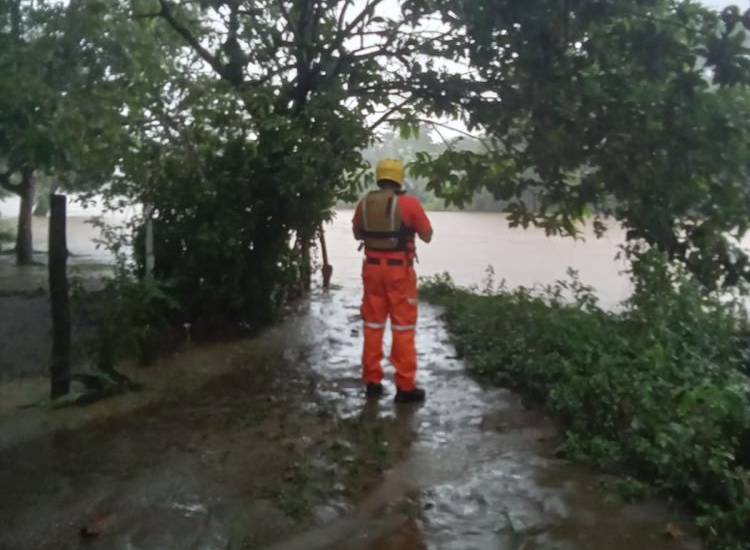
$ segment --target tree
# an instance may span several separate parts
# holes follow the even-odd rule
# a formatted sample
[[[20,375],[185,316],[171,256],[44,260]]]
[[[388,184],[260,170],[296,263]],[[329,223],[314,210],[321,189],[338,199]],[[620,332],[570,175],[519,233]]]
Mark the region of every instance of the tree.
[[[511,218],[513,224],[537,224],[551,233],[577,234],[577,223],[594,214],[598,230],[605,229],[601,217],[611,217],[624,225],[635,248],[654,247],[668,253],[671,259],[685,264],[708,285],[733,284],[750,276],[747,256],[733,244],[747,230],[750,196],[747,183],[750,166],[748,100],[750,63],[743,24],[750,22],[750,16],[730,7],[720,15],[691,2],[661,0],[604,2],[585,0],[514,2],[495,0],[486,2],[452,1],[425,2],[414,0],[405,7],[416,14],[437,16],[457,31],[448,47],[472,66],[471,79],[456,83],[454,74],[433,74],[438,90],[454,82],[455,100],[447,106],[441,97],[434,98],[435,105],[465,119],[471,129],[485,131],[492,139],[489,149],[481,154],[449,151],[437,158],[422,157],[416,171],[430,178],[432,188],[449,201],[462,204],[481,187],[512,203]],[[538,197],[539,207],[531,211],[519,197],[530,190]]]
[[[24,0],[4,0],[0,5],[0,71],[3,75],[0,85],[0,186],[21,197],[16,242],[16,258],[19,266],[33,262],[31,221],[38,179],[54,180],[54,185],[73,189],[101,185],[114,168],[108,149],[121,135],[122,90],[118,78],[126,60],[123,49],[124,29],[114,32],[117,27],[112,19],[104,18],[106,3],[96,0],[72,0],[66,3],[41,3]]]
[[[137,3],[134,16],[145,24],[160,24],[153,32],[179,38],[185,46],[174,58],[179,72],[172,74],[164,93],[143,110],[156,124],[133,129],[132,138],[139,144],[124,160],[108,194],[154,205],[156,244],[156,277],[173,282],[192,319],[208,319],[217,313],[256,328],[268,321],[291,287],[309,271],[306,249],[338,198],[353,195],[370,169],[359,152],[371,142],[376,128],[394,118],[407,116],[422,99],[412,91],[407,72],[432,32],[416,29],[399,14],[395,19],[377,12],[382,0],[370,0],[361,6],[349,0],[334,2],[319,0],[179,2],[163,1]]]
[[[480,152],[483,148],[481,139],[473,137],[468,138],[448,125],[427,119],[420,119],[419,126],[403,128],[404,132],[390,131],[382,132],[374,143],[362,152],[363,158],[373,167],[379,159],[386,157],[401,159],[408,165],[416,160],[420,153],[438,156],[447,150]],[[428,179],[407,173],[406,188],[408,192],[418,198],[427,210],[439,210],[445,208],[445,201],[436,197],[433,191],[427,189]],[[470,201],[462,206],[465,210],[500,211],[505,207],[503,202],[495,200],[490,193],[484,191],[475,194]],[[352,201],[348,206],[354,206]],[[409,136],[406,140],[403,135]]]

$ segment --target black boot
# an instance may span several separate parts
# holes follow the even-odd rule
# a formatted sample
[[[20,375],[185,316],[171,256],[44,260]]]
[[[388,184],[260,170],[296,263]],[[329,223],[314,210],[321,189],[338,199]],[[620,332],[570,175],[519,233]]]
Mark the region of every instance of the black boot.
[[[424,402],[426,394],[424,389],[419,388],[415,388],[414,390],[408,391],[404,391],[398,390],[395,397],[394,401],[397,403],[417,403]]]
[[[366,389],[366,398],[377,398],[382,397],[384,393],[384,389],[382,384],[368,383]]]

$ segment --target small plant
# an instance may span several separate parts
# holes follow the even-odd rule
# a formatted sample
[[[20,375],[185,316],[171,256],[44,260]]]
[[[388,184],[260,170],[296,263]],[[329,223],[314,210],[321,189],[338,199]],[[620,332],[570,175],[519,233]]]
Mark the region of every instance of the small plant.
[[[135,356],[140,364],[146,365],[152,362],[157,350],[160,333],[169,323],[169,319],[179,308],[179,304],[170,296],[168,284],[149,277],[139,277],[136,265],[128,260],[123,234],[114,228],[103,227],[103,239],[101,243],[114,253],[116,260],[113,276],[107,280],[95,300],[85,297],[86,293],[79,285],[77,294],[81,303],[90,303],[87,313],[94,327],[94,333],[89,342],[89,350],[98,372],[113,373],[116,365],[123,357]]]
[[[118,270],[115,276],[108,281],[103,293],[103,299],[98,307],[98,315],[96,343],[96,360],[98,369],[104,371],[112,370],[121,357],[134,353],[139,363],[146,365],[152,362],[158,343],[158,332],[167,325],[166,314],[177,309],[179,305],[167,294],[165,285],[150,279],[137,279],[131,272]]]

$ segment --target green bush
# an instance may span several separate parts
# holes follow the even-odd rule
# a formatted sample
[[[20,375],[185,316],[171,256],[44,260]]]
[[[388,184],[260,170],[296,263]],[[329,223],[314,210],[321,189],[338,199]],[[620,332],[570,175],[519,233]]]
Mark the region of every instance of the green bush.
[[[750,381],[747,376],[748,352],[747,319],[740,305],[709,294],[683,273],[673,272],[658,255],[644,255],[634,264],[635,293],[617,314],[599,309],[591,289],[581,285],[573,273],[572,280],[541,289],[507,289],[488,284],[482,292],[457,289],[447,275],[429,280],[423,287],[423,296],[445,307],[445,315],[459,355],[466,356],[470,370],[497,383],[512,386],[539,400],[562,420],[565,427],[565,448],[570,457],[589,460],[608,470],[636,475],[661,493],[676,496],[693,506],[712,548],[746,548],[750,537]]]
[[[98,372],[112,372],[120,360],[132,356],[142,365],[150,364],[158,352],[159,342],[165,330],[175,323],[173,318],[180,308],[179,304],[172,296],[168,284],[148,278],[138,278],[131,267],[127,266],[121,259],[116,267],[114,276],[106,280],[105,287],[93,295],[78,285],[74,293],[74,302],[93,329],[85,345]]]

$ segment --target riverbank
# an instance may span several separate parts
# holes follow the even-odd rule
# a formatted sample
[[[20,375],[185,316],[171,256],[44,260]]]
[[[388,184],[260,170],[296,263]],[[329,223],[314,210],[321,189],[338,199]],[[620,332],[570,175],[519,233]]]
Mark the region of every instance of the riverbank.
[[[566,431],[561,450],[572,459],[592,463],[596,468],[632,478],[620,488],[634,496],[664,494],[691,505],[711,549],[750,549],[750,380],[746,358],[748,354],[747,327],[741,305],[735,309],[714,297],[707,297],[687,279],[660,278],[659,265],[651,265],[649,277],[620,312],[614,313],[600,309],[592,292],[573,279],[542,292],[489,286],[480,294],[458,288],[447,278],[433,279],[423,291],[428,298],[445,308],[445,319],[459,355],[466,360],[470,371],[488,382],[518,390],[559,419]]]

